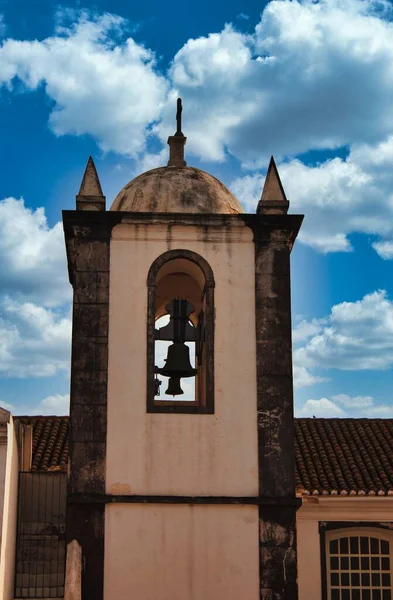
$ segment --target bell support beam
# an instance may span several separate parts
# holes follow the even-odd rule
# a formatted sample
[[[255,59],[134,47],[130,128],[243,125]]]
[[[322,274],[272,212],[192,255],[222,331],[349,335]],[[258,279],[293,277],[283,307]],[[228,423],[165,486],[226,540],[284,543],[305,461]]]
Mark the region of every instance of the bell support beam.
[[[261,498],[287,499],[286,507],[278,502],[270,506],[259,505],[259,514],[260,600],[297,600],[296,512],[293,401],[290,284],[290,252],[302,221],[302,216],[292,215],[261,215],[258,225],[253,221],[255,252],[256,334],[258,455],[259,471],[259,494]]]

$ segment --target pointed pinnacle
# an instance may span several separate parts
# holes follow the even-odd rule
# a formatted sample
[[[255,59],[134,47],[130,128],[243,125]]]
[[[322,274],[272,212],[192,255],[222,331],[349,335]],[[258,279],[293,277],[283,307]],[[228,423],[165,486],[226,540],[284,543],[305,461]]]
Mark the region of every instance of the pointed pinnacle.
[[[76,206],[77,210],[92,210],[105,211],[106,207],[105,197],[103,194],[96,168],[92,157],[90,156],[87,163],[80,188],[79,193],[76,198]]]
[[[273,156],[272,156],[270,160],[262,193],[261,198],[258,204],[257,213],[274,214],[286,214],[288,210],[289,204],[284,191],[278,172]]]
[[[88,160],[78,195],[86,197],[92,196],[96,197],[99,196],[103,196],[102,190],[95,165],[91,155]]]
[[[280,178],[278,172],[275,161],[272,155],[267,172],[263,190],[261,198],[261,202],[270,201],[282,201],[286,202],[287,200]]]

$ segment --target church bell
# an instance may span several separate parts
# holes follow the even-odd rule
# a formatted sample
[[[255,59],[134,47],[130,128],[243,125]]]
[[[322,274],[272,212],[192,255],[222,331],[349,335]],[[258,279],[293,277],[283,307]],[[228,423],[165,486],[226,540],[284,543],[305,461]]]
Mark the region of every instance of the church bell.
[[[158,369],[158,373],[169,378],[181,378],[192,377],[197,374],[197,370],[192,367],[189,354],[189,347],[183,343],[179,342],[175,342],[168,347],[168,352],[164,368]],[[179,383],[179,389],[180,387],[180,381]]]
[[[169,379],[167,391],[166,389],[165,394],[173,396],[181,395],[184,394],[184,393],[180,385],[180,378],[176,377],[170,377]]]

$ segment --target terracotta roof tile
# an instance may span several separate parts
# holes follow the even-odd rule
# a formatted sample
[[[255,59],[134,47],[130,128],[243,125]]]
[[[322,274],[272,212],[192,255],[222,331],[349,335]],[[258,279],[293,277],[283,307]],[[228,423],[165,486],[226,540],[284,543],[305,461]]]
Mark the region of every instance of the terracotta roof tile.
[[[295,419],[296,484],[298,492],[308,495],[393,495],[393,419],[301,419]],[[33,447],[32,470],[37,471],[63,470],[67,469],[69,417],[40,417],[15,417],[16,421],[33,426]]]
[[[317,419],[295,419],[296,486],[298,491],[304,494],[321,495],[393,495],[393,419]]]
[[[32,425],[33,429],[32,471],[41,471],[66,470],[68,457],[68,439],[69,417],[64,417],[39,416],[35,417],[16,417],[15,421],[19,422],[26,425]]]

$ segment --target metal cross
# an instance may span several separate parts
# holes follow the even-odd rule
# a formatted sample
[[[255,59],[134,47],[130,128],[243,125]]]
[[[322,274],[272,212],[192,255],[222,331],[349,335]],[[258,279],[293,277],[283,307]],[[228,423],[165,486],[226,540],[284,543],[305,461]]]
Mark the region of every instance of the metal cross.
[[[182,102],[181,98],[177,98],[177,110],[176,115],[177,127],[176,136],[183,136],[183,134],[181,130],[181,124],[182,106]]]

